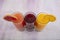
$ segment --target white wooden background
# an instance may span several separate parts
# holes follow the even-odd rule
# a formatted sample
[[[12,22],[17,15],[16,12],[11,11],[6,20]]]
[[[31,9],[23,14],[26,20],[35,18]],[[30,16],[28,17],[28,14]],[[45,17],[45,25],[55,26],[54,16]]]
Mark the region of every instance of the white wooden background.
[[[56,39],[60,40],[60,0],[0,0],[0,40],[58,40]],[[23,12],[21,13],[25,14],[25,12],[30,11],[32,11],[36,13],[36,15],[40,12],[44,12],[52,14],[56,16],[56,21],[52,23],[50,22],[45,28],[42,32],[24,32],[26,31],[22,32],[18,31],[13,24],[13,23],[6,21],[3,19],[4,15],[8,14],[6,13],[11,13],[12,15],[13,12],[17,12],[15,11]],[[31,4],[27,4],[30,3],[31,2]],[[34,6],[33,7],[33,5],[34,5]]]

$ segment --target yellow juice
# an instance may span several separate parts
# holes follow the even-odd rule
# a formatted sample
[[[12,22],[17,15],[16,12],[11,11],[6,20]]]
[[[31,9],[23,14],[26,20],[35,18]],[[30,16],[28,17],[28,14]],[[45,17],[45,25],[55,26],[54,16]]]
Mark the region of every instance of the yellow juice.
[[[57,19],[54,17],[55,16],[45,13],[42,12],[38,14],[36,20],[35,25],[35,29],[38,31],[42,31],[49,22],[53,22]]]

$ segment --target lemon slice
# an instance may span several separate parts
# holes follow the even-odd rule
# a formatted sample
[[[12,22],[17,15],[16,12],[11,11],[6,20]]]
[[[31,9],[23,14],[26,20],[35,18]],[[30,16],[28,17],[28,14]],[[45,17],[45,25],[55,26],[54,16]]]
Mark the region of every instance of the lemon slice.
[[[46,17],[47,14],[43,13],[39,13],[36,20],[38,24],[39,23],[46,24],[49,22],[49,17]]]
[[[52,15],[45,15],[50,18],[48,19],[52,22],[54,22],[56,19],[57,18]]]

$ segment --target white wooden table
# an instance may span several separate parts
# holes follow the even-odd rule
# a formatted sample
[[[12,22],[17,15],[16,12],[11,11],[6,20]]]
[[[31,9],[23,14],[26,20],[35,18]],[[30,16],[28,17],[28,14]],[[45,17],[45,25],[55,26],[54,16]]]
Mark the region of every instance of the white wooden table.
[[[1,4],[3,5],[0,5],[1,6],[0,9],[0,40],[58,40],[56,39],[60,40],[60,0],[37,0],[33,1],[37,4],[33,6],[35,6],[37,7],[28,7],[27,9],[27,5],[29,4],[26,4],[27,0],[3,0],[5,1],[1,3],[1,0],[0,0],[0,4]],[[13,24],[13,23],[5,21],[6,20],[3,20],[4,15],[6,15],[8,13],[12,13],[18,11],[23,12],[21,13],[25,14],[25,12],[29,11],[29,8],[31,8],[30,11],[32,11],[36,13],[36,15],[40,12],[44,12],[52,14],[56,16],[56,21],[52,23],[50,22],[45,28],[42,32],[32,32],[28,33],[30,32],[24,32],[26,31],[22,32],[18,31]],[[4,4],[2,4],[2,3],[3,3]],[[30,3],[30,5],[31,5],[31,4]],[[38,6],[36,6],[36,5],[37,5]]]

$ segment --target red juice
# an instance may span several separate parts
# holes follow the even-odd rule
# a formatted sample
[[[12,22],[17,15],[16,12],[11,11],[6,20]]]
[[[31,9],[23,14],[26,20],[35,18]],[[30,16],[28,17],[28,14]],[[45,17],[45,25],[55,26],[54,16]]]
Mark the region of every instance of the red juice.
[[[34,16],[34,12],[27,12],[27,14],[24,19],[26,23],[26,30],[29,31],[33,31],[34,29],[34,23],[36,19],[35,14]]]
[[[36,19],[36,18],[33,12],[26,12],[29,13],[25,16],[24,20],[28,23],[33,23]]]

